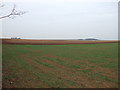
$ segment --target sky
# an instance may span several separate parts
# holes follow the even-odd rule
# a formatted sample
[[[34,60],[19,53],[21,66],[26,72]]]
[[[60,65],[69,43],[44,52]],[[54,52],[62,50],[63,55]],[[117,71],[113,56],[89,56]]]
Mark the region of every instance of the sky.
[[[25,0],[3,0],[5,5],[4,8],[0,8],[2,9],[1,15],[6,15],[10,12],[13,7],[14,3],[16,5],[16,9],[19,10],[27,11],[27,13],[21,16],[15,17],[14,19],[8,18],[2,19],[0,23],[0,26],[2,23],[2,35],[0,35],[0,37],[7,37],[5,38],[14,37],[26,38],[35,39],[80,39],[91,38],[95,38],[103,40],[117,40],[118,38],[118,0]]]

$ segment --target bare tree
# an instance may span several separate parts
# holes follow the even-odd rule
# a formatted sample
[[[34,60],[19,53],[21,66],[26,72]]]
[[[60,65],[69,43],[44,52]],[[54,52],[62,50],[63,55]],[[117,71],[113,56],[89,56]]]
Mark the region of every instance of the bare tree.
[[[16,16],[20,16],[26,13],[26,11],[18,11],[16,10],[16,6],[15,3],[10,13],[6,15],[2,16],[0,16],[0,19],[7,18],[7,17],[12,18],[14,18]],[[4,4],[1,4],[0,7],[1,8],[5,6]]]

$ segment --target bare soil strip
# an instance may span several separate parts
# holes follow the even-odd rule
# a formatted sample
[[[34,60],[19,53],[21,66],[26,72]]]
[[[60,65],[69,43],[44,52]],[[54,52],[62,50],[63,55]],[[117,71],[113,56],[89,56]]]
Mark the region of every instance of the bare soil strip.
[[[15,44],[16,46],[16,44],[20,45],[18,44],[23,45],[58,45],[73,44],[90,44],[105,43],[115,43],[120,42],[120,41],[115,40],[117,41],[108,40],[110,41],[106,40],[35,40],[21,39],[2,39],[2,44]]]

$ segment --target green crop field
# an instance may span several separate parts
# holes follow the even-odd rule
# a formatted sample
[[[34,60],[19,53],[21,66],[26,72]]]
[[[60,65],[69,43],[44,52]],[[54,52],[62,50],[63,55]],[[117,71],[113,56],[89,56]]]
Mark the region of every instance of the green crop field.
[[[3,88],[117,88],[118,86],[118,43],[110,43],[108,44],[87,44],[67,45],[10,45],[4,44],[3,47],[3,51],[2,55],[3,61],[2,59],[3,65]]]

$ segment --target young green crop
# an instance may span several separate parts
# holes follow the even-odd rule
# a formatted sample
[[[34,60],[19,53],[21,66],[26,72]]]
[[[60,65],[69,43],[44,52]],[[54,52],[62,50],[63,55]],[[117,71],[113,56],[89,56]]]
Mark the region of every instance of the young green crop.
[[[113,87],[117,87],[118,79],[118,74],[117,76],[118,68],[118,44],[116,43],[112,43],[108,44],[89,44],[69,45],[3,45],[3,51],[2,55],[3,59],[3,86],[5,85],[13,87],[19,87],[20,84],[23,87],[29,87],[29,79],[33,84],[32,88],[37,87],[41,88],[46,87],[43,85],[39,84],[41,80],[45,85],[52,88],[63,88],[68,87],[66,88],[74,87],[78,88],[79,87],[84,88],[88,88],[92,85],[96,87],[102,87],[106,88],[104,84],[103,83],[102,85],[103,81],[109,85],[107,86],[111,88]],[[90,83],[85,84],[84,80],[89,82]],[[10,84],[9,81],[13,81],[13,85]],[[30,73],[31,75],[27,74],[26,75],[26,71]],[[47,61],[49,62],[45,62],[44,59]],[[99,67],[100,68],[102,69],[100,71]],[[22,75],[22,77],[20,76],[18,75]],[[41,68],[44,67],[46,68]],[[106,71],[103,70],[105,69]],[[113,77],[111,76],[114,75]]]

